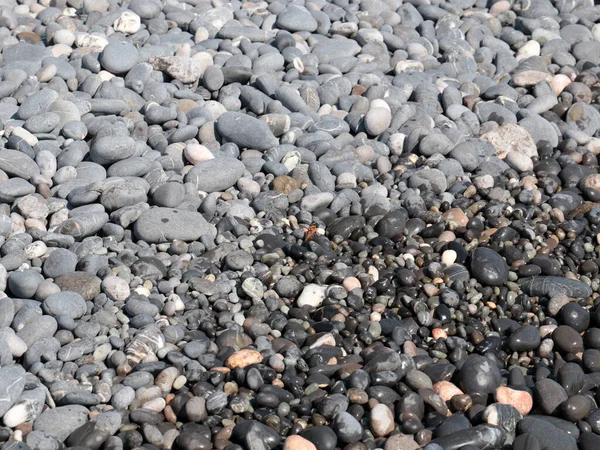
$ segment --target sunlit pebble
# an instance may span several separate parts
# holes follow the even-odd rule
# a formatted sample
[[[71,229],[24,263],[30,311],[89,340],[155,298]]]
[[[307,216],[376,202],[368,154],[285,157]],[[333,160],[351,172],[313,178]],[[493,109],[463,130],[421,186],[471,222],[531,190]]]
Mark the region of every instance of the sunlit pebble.
[[[375,282],[379,280],[379,273],[378,269],[374,266],[370,266],[367,272],[368,274],[372,279]]]
[[[424,293],[425,292],[429,297],[436,296],[439,292],[439,290],[435,285],[428,283],[423,286]]]
[[[385,305],[381,304],[377,303],[379,304],[372,305],[374,306],[372,308],[374,312],[383,313],[385,310]]]
[[[442,253],[441,260],[442,264],[449,266],[455,263],[457,258],[457,254],[456,251],[452,250],[446,250]]]
[[[447,339],[447,334],[443,329],[439,328],[436,328],[432,330],[432,335],[435,340],[442,338],[443,339]]]
[[[553,324],[551,325],[544,325],[540,326],[539,331],[540,335],[542,339],[552,334],[552,333],[558,326]]]
[[[314,444],[310,441],[298,435],[291,435],[286,438],[284,445],[284,450],[317,450]]]
[[[380,314],[377,312],[372,312],[369,317],[371,322],[379,322],[381,319],[381,314]]]
[[[350,293],[353,289],[357,289],[361,287],[360,281],[357,278],[353,277],[346,277],[348,278],[344,279],[343,284],[344,288]]]
[[[168,405],[164,408],[163,413],[164,415],[166,420],[171,423],[175,424],[177,421],[177,416],[170,405]]]
[[[436,394],[445,401],[449,401],[455,396],[464,394],[462,390],[460,390],[457,386],[450,382],[446,381],[439,381],[433,385],[433,389]]]
[[[343,322],[345,321],[345,317],[343,314],[339,313],[337,314],[336,314],[332,317],[331,321]]]
[[[447,231],[442,232],[438,238],[439,241],[442,242],[451,242],[455,240],[456,238],[456,236],[454,232],[450,231],[447,230]]]
[[[413,357],[417,355],[417,349],[415,344],[411,341],[408,341],[403,344],[403,352],[409,356]]]

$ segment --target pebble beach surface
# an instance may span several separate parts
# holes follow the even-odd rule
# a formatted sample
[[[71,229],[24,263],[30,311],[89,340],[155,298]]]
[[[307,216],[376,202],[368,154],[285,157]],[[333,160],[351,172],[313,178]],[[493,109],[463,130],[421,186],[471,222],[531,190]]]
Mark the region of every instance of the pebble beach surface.
[[[0,0],[0,445],[3,450],[418,450],[598,450],[600,443],[600,7],[591,0],[232,0]]]

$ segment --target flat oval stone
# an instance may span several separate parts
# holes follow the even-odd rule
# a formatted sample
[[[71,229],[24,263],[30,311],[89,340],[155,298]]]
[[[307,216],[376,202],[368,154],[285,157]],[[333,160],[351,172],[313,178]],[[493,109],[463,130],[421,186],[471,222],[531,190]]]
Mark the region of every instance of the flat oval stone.
[[[537,327],[530,325],[525,325],[516,330],[510,337],[509,342],[508,342],[511,349],[518,352],[534,350],[538,347],[541,342],[541,337]]]
[[[197,240],[203,235],[208,235],[212,234],[212,229],[201,214],[194,211],[182,210],[167,208],[153,208],[143,213],[134,224],[134,232],[141,239],[149,243],[154,243],[169,242],[174,240],[178,240],[188,242]]]
[[[488,286],[498,286],[504,284],[508,279],[508,266],[502,257],[492,249],[480,247],[475,249],[471,254],[471,273],[473,277],[483,285]]]
[[[216,123],[216,130],[225,138],[241,147],[259,150],[267,150],[272,147],[278,145],[278,140],[273,134],[265,122],[244,114],[235,112],[224,112],[218,119]]]
[[[494,392],[496,388],[500,385],[501,379],[500,371],[494,363],[484,356],[472,355],[466,360],[459,373],[461,387],[467,394],[476,393],[482,393],[486,394]]]
[[[231,187],[241,178],[245,171],[245,167],[243,163],[236,159],[226,157],[212,159],[200,162],[193,167],[185,177],[185,181],[193,183],[200,190],[208,193],[215,192],[221,192]]]
[[[574,438],[548,422],[537,418],[525,417],[519,422],[518,427],[519,433],[528,433],[537,439],[543,448],[547,449],[554,448],[565,450],[577,450],[577,442]]]
[[[522,290],[529,295],[538,297],[550,295],[554,293],[561,293],[573,298],[586,298],[592,295],[592,289],[583,282],[562,277],[550,276],[539,276],[518,280]]]
[[[575,353],[583,351],[583,339],[579,333],[574,329],[565,325],[561,325],[553,331],[552,338],[558,350],[567,353]]]

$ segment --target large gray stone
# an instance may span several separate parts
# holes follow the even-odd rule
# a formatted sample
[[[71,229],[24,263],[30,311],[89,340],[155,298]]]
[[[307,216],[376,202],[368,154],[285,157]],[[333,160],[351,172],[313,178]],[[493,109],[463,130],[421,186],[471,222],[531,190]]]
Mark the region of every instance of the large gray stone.
[[[245,165],[240,161],[233,158],[217,158],[198,163],[190,170],[186,176],[185,181],[193,183],[198,189],[209,193],[223,191],[233,186],[245,172]]]
[[[194,241],[199,239],[203,235],[212,234],[212,228],[200,213],[194,211],[182,210],[167,208],[155,208],[143,213],[135,223],[134,228],[135,235],[140,239],[148,243],[157,243],[170,242],[174,240],[189,241]]]

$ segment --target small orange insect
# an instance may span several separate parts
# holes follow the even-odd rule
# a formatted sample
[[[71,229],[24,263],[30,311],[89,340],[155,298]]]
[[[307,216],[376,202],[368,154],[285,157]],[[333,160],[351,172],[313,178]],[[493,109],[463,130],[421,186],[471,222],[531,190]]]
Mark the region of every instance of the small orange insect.
[[[306,231],[304,242],[306,242],[314,238],[316,235],[318,231],[318,226],[316,223],[312,223],[308,229]]]

